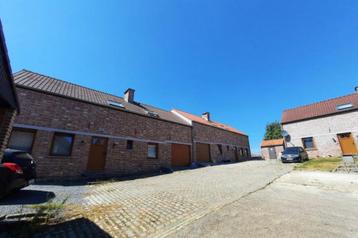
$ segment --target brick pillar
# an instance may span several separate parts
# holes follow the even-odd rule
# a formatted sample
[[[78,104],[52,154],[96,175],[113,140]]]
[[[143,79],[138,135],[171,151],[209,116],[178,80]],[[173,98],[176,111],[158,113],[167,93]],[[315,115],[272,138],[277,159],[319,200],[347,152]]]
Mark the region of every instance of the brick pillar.
[[[4,150],[6,149],[11,132],[12,125],[15,119],[16,115],[16,110],[12,109],[0,108],[0,158],[2,158]]]

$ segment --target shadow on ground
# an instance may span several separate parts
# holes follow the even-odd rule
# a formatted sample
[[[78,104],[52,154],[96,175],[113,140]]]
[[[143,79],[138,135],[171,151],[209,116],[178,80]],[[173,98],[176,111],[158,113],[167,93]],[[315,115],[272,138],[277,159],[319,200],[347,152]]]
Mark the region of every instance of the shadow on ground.
[[[36,238],[55,237],[78,237],[109,238],[111,237],[108,233],[103,230],[93,222],[85,218],[79,218],[69,221],[68,221],[53,225],[36,225],[29,223],[14,224],[0,225],[0,238],[5,238],[16,237],[23,238],[32,237]]]
[[[49,191],[31,190],[20,190],[16,192],[15,192],[0,200],[0,205],[28,205],[39,204],[47,202],[55,197],[54,193]]]

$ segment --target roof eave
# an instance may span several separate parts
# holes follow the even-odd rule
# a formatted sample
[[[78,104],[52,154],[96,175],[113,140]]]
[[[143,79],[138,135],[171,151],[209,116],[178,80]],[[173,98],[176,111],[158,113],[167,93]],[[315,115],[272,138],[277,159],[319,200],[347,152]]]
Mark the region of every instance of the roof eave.
[[[16,88],[14,82],[14,80],[10,63],[10,58],[9,60],[8,52],[6,44],[5,37],[3,32],[3,28],[2,23],[0,18],[0,46],[2,49],[4,53],[5,62],[4,62],[6,66],[5,65],[5,70],[7,71],[9,79],[10,79],[9,82],[10,86],[12,89],[13,98],[15,103],[16,109],[19,114],[20,110],[20,109],[18,97],[16,93]]]
[[[285,125],[299,122],[311,120],[327,117],[336,115],[341,114],[349,113],[351,112],[358,111],[358,108],[355,108],[353,109],[341,111],[336,112],[323,115],[322,115],[311,117],[304,118],[295,120],[287,121],[281,121],[281,125]]]

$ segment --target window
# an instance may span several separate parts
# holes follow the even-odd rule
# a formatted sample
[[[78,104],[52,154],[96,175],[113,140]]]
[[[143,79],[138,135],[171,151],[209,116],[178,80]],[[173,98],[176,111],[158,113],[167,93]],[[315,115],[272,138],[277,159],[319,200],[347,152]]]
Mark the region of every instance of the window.
[[[240,148],[240,156],[243,156],[244,155],[243,148]]]
[[[148,143],[147,156],[149,158],[155,159],[158,158],[158,144],[154,143]]]
[[[128,150],[132,150],[133,148],[133,140],[127,140],[127,148]]]
[[[221,155],[222,153],[223,155],[222,146],[222,145],[218,144],[217,147],[218,145],[218,149]]]
[[[74,135],[70,134],[60,133],[55,133],[53,139],[50,155],[59,156],[70,156],[72,152],[73,143],[74,139]]]
[[[303,145],[305,149],[312,149],[314,148],[314,144],[313,137],[309,137],[307,138],[303,138],[302,141]]]
[[[148,116],[158,118],[159,116],[156,112],[150,111],[146,111],[146,113]]]
[[[335,108],[338,110],[342,110],[349,109],[353,107],[353,104],[350,103],[346,104],[339,105]]]
[[[123,104],[118,102],[112,101],[108,100],[110,101],[107,101],[110,106],[121,108],[124,108],[124,105]]]
[[[228,144],[227,146],[227,151],[231,150],[230,149],[230,146]]]
[[[32,130],[16,128],[14,128],[11,134],[8,147],[12,149],[20,150],[25,151],[29,153],[31,153],[35,135],[36,131]]]

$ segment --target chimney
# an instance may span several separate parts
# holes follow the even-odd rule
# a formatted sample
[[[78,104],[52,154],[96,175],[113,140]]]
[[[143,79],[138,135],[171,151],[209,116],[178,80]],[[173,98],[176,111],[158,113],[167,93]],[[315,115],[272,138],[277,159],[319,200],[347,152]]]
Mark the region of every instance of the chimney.
[[[206,120],[206,121],[210,121],[210,113],[208,112],[206,112],[202,114],[202,118]]]
[[[130,88],[129,88],[125,91],[124,95],[124,99],[126,102],[133,103],[134,101],[134,96],[135,90]]]

